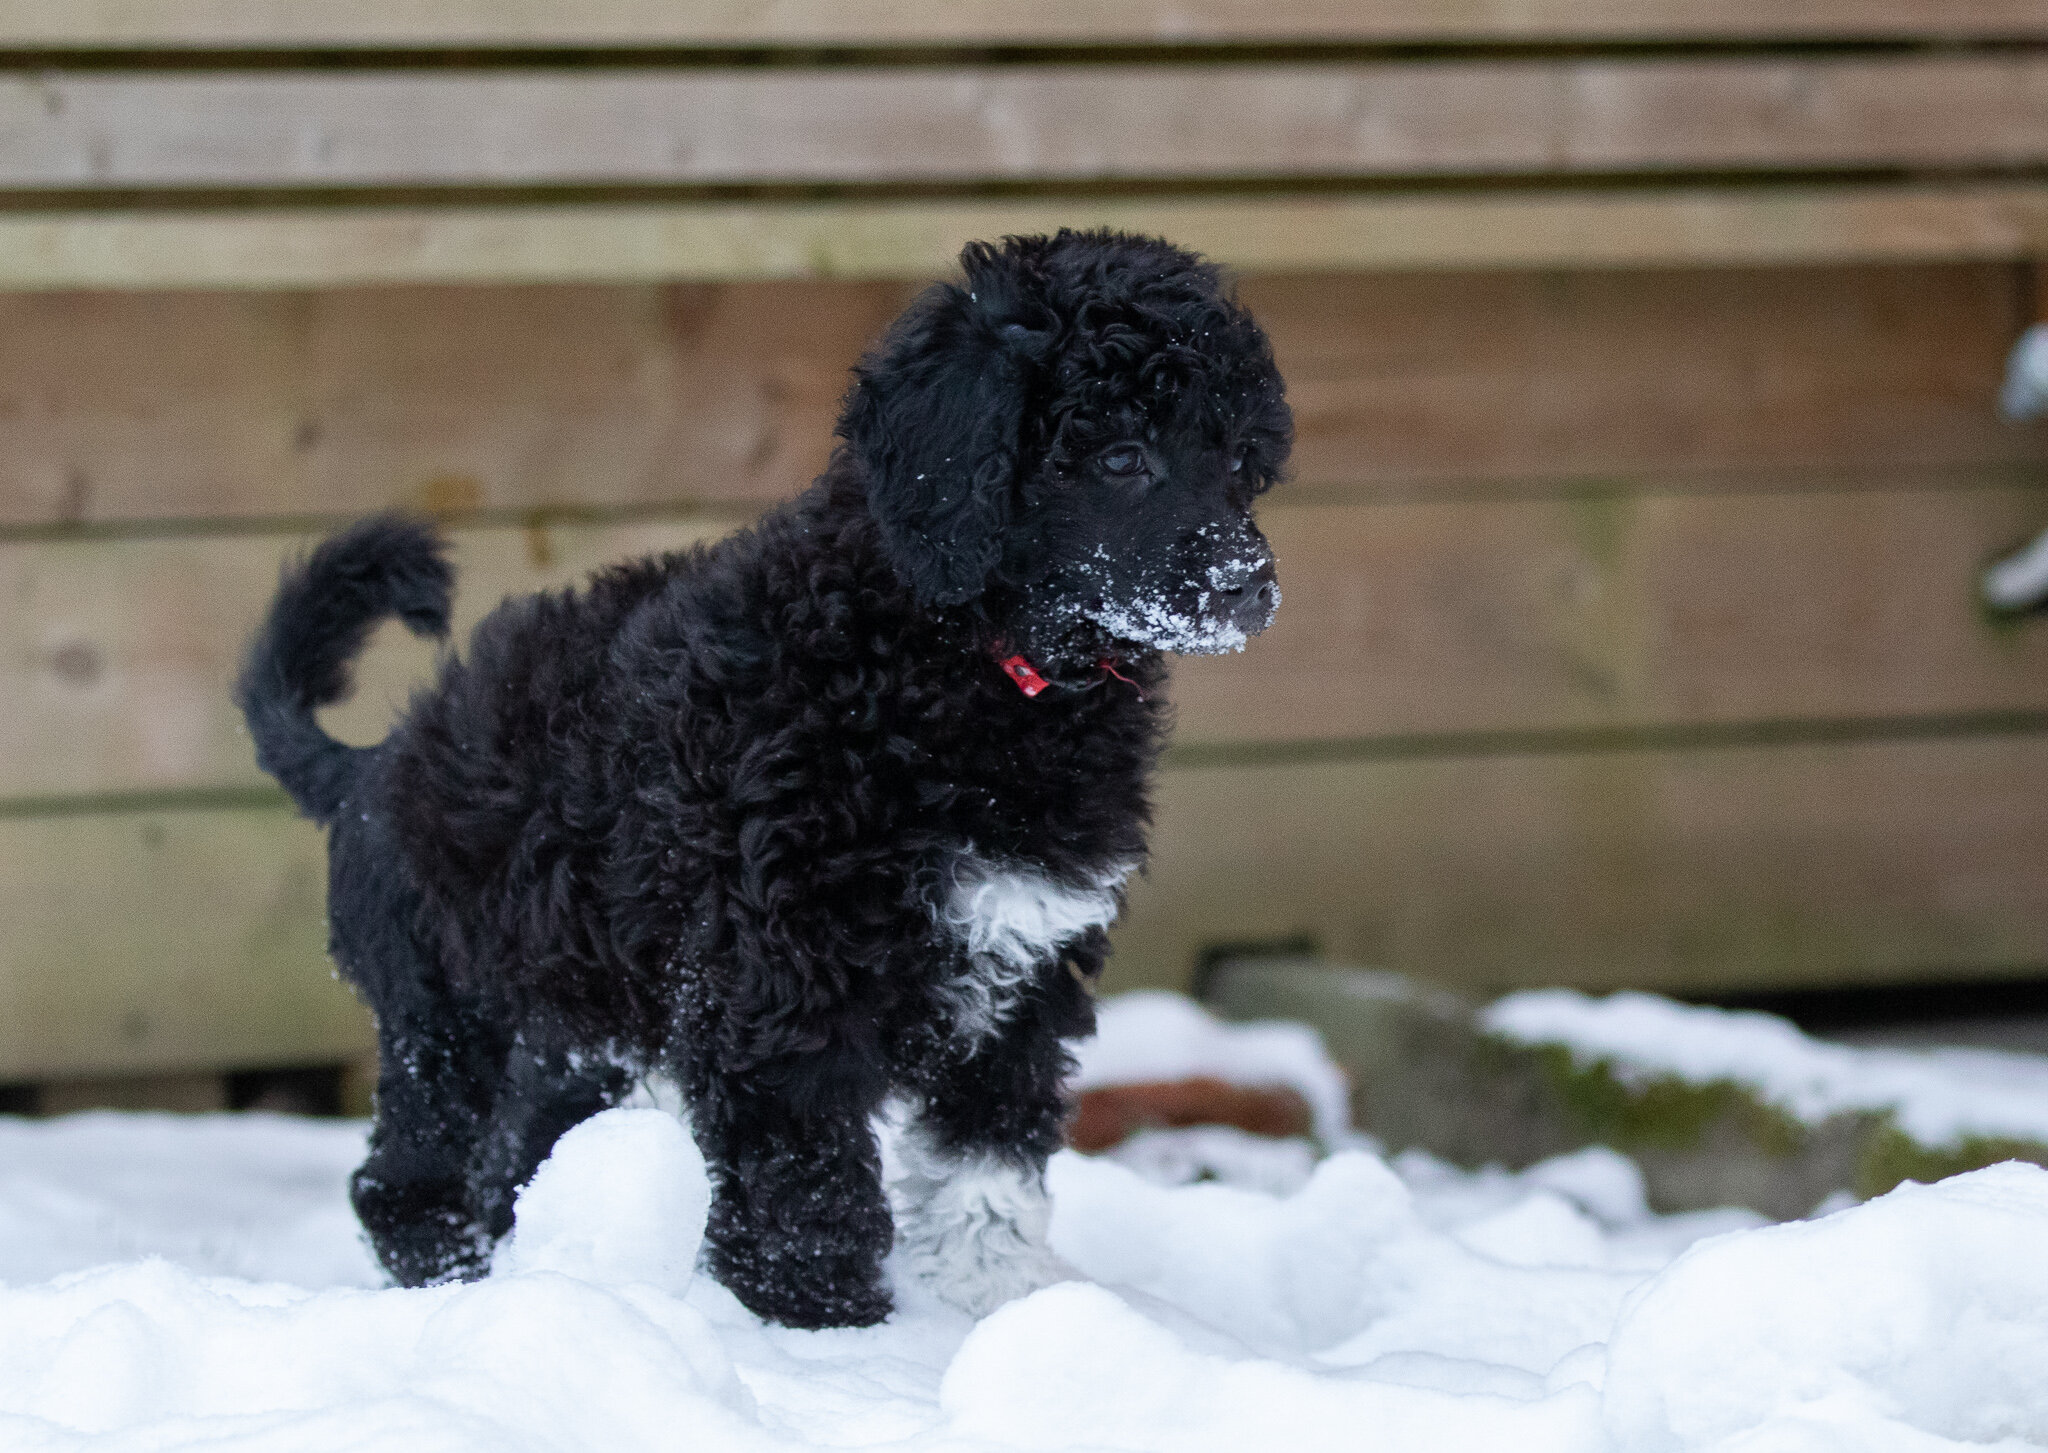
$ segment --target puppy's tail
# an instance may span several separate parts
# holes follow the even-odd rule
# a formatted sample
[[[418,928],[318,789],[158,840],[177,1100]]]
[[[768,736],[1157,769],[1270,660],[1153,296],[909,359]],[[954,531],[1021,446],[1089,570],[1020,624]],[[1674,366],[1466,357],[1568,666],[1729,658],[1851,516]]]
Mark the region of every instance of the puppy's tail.
[[[307,559],[287,564],[268,615],[250,647],[234,693],[255,743],[258,764],[277,779],[307,816],[325,825],[334,818],[352,789],[362,751],[332,739],[317,723],[315,709],[344,698],[351,686],[352,662],[379,621],[396,615],[416,634],[438,639],[447,635],[452,576],[443,541],[429,524],[394,515],[380,515],[363,521],[321,543]]]

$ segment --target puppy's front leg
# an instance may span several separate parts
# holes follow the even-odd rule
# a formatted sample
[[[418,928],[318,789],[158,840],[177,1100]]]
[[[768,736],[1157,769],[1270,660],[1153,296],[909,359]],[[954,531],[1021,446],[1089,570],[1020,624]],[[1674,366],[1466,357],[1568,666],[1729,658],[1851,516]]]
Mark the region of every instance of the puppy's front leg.
[[[693,1104],[693,1126],[713,1180],[714,1195],[706,1230],[708,1266],[717,1279],[758,1315],[791,1327],[866,1326],[884,1320],[892,1307],[881,1269],[893,1234],[867,1103],[831,1103],[808,1095],[803,1106],[775,1093],[725,1087]]]
[[[923,1088],[922,1106],[901,1140],[903,1170],[894,1188],[901,1204],[896,1239],[912,1273],[944,1299],[979,1317],[1005,1302],[1077,1274],[1050,1250],[1045,1239],[1051,1212],[1043,1178],[1047,1157],[1061,1144],[1066,1108],[1061,1085],[1069,1065],[1054,1023],[1031,1001],[1001,1035],[941,1067]]]

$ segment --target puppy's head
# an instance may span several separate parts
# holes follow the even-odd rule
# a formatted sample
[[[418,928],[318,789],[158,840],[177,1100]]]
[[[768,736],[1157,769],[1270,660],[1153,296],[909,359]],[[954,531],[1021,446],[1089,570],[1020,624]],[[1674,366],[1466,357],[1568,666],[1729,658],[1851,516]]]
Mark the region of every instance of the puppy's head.
[[[1237,648],[1269,622],[1279,599],[1270,547],[1252,520],[1252,502],[1279,477],[1291,444],[1291,419],[1267,338],[1206,262],[1159,240],[1110,233],[1062,233],[967,247],[963,283],[937,285],[918,298],[859,368],[838,429],[867,481],[869,506],[896,568],[921,601],[938,606],[975,602],[998,632],[1046,661],[1096,661],[1109,651],[1215,652]]]

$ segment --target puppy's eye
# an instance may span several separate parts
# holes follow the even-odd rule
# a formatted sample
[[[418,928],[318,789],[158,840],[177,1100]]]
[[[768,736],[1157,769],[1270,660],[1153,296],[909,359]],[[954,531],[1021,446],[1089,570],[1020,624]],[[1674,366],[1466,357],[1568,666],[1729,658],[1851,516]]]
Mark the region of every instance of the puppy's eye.
[[[1243,451],[1239,451],[1232,456],[1229,468],[1232,473],[1241,472],[1245,463],[1245,455]]]
[[[1147,463],[1144,451],[1136,446],[1125,445],[1114,447],[1104,452],[1098,460],[1105,473],[1120,477],[1134,477],[1147,473]]]

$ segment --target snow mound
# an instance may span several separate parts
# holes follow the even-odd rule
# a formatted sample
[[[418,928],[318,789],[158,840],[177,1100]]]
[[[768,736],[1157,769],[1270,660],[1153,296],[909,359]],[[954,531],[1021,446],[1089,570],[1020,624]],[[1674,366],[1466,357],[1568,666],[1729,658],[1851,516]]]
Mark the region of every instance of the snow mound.
[[[1104,1154],[1153,1183],[1176,1186],[1207,1180],[1283,1196],[1292,1194],[1308,1184],[1317,1162],[1316,1147],[1300,1137],[1279,1138],[1259,1135],[1226,1125],[1196,1125],[1169,1129],[1146,1127]]]
[[[1741,1085],[1803,1123],[1817,1124],[1839,1113],[1887,1113],[1912,1140],[1931,1148],[1949,1147],[1974,1136],[2048,1143],[2048,1059],[1994,1051],[1866,1049],[1814,1040],[1783,1019],[1767,1014],[1684,1005],[1648,993],[1620,992],[1597,999],[1571,990],[1547,989],[1509,994],[1481,1012],[1485,1032],[1526,1045],[1564,1045],[1579,1064],[1606,1063],[1625,1082],[1670,1077],[1695,1086],[1725,1082]]]
[[[0,1283],[24,1284],[102,1263],[163,1256],[199,1272],[258,1281],[281,1280],[316,1286],[377,1286],[384,1276],[361,1238],[347,1195],[348,1177],[366,1156],[366,1126],[359,1122],[302,1120],[267,1114],[196,1116],[92,1112],[44,1122],[0,1116]]]
[[[616,1293],[553,1274],[413,1291],[307,1290],[205,1278],[161,1261],[110,1267],[0,1295],[0,1444],[12,1449],[180,1450],[541,1449],[656,1447],[685,1425],[715,1447],[771,1446],[751,1424],[751,1406],[705,1317],[680,1303],[640,1289]]]
[[[1307,1025],[1280,1021],[1229,1023],[1218,1019],[1187,997],[1164,991],[1137,991],[1108,998],[1099,1005],[1097,1036],[1075,1047],[1079,1069],[1069,1085],[1076,1090],[1211,1076],[1237,1085],[1292,1088],[1310,1106],[1316,1137],[1327,1145],[1342,1144],[1350,1128],[1349,1087],[1344,1071],[1330,1058],[1319,1035]]]
[[[1513,1449],[1517,1453],[1566,1453],[1598,1446],[1598,1397],[1584,1385],[1533,1400],[1331,1376],[1277,1362],[1238,1359],[1192,1351],[1176,1336],[1101,1287],[1069,1284],[1049,1289],[995,1313],[968,1337],[945,1374],[939,1398],[958,1432],[992,1446],[1025,1449],[1124,1449],[1163,1453],[1241,1453],[1248,1449],[1329,1450],[1386,1449]]]
[[[501,1248],[493,1269],[507,1273],[556,1272],[602,1286],[644,1284],[674,1293],[683,1291],[691,1278],[701,1243],[711,1195],[704,1161],[688,1131],[672,1115],[657,1109],[617,1109],[603,1112],[566,1133],[516,1200],[514,1231]]]
[[[1519,1172],[1459,1170],[1412,1151],[1391,1162],[1351,1149],[1317,1162],[1289,1195],[1215,1182],[1164,1186],[1115,1161],[1061,1153],[1049,1168],[1052,1248],[1083,1275],[970,1320],[892,1266],[899,1310],[881,1327],[803,1333],[762,1324],[708,1277],[689,1275],[707,1200],[702,1167],[682,1126],[658,1110],[610,1111],[567,1135],[519,1199],[517,1228],[489,1281],[417,1290],[369,1287],[345,1189],[363,1129],[253,1117],[90,1116],[27,1126],[0,1118],[0,1448],[49,1453],[606,1453],[626,1447],[733,1450],[886,1448],[901,1453],[1373,1448],[1376,1453],[1915,1453],[2048,1446],[2048,1172],[2014,1164],[1896,1192],[1827,1218],[1771,1227],[1738,1210],[1653,1216],[1635,1165],[1610,1150],[1583,1150]],[[1217,1049],[1211,1020],[1164,1010],[1192,1041],[1140,1063],[1141,1074],[1301,1069],[1306,1040],[1268,1060]]]
[[[1950,1448],[1966,1444],[2038,1447],[2048,1444],[2048,1261],[2039,1253],[2048,1229],[2048,1172],[2010,1162],[1929,1186],[1912,1185],[1822,1220],[1781,1225],[1702,1243],[1643,1289],[1619,1321],[1610,1345],[1605,1404],[1613,1442],[1630,1453],[1678,1453],[1683,1450]]]

